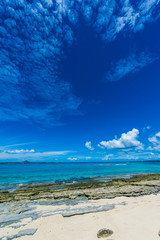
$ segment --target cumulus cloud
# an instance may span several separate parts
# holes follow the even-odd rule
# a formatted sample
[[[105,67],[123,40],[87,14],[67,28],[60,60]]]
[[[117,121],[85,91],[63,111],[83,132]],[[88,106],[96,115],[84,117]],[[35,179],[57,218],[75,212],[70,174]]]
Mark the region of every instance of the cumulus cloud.
[[[154,144],[160,144],[160,132],[157,133],[153,136],[148,138],[149,141]]]
[[[141,54],[137,55],[138,54],[133,54],[129,56],[129,57],[125,59],[121,59],[117,62],[116,63],[112,63],[112,67],[110,71],[106,74],[105,79],[111,81],[117,81],[121,79],[130,73],[133,72],[139,71],[142,68],[152,63],[156,60],[157,60],[157,57],[150,56],[148,53],[142,52]]]
[[[87,141],[85,144],[85,147],[92,151],[94,150],[94,147],[92,147],[91,141]]]
[[[158,132],[153,136],[148,138],[149,142],[152,143],[152,146],[150,146],[149,145],[148,150],[151,150],[160,151],[160,132]]]
[[[100,148],[115,149],[131,148],[135,147],[134,148],[140,147],[141,149],[143,146],[143,145],[139,140],[138,142],[139,130],[134,128],[132,130],[126,133],[123,133],[119,139],[115,139],[108,141],[101,141],[98,145]]]

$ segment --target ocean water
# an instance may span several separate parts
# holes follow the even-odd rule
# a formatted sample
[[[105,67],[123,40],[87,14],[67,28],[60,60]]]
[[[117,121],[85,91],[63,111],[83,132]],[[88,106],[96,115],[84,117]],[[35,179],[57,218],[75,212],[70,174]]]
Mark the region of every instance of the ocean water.
[[[17,188],[22,184],[44,183],[48,183],[68,181],[73,181],[91,177],[105,177],[110,180],[111,176],[127,175],[126,176],[133,174],[148,173],[160,173],[160,162],[156,161],[146,162],[107,163],[15,163],[10,164],[0,163],[0,190],[6,190],[6,189],[11,191]]]

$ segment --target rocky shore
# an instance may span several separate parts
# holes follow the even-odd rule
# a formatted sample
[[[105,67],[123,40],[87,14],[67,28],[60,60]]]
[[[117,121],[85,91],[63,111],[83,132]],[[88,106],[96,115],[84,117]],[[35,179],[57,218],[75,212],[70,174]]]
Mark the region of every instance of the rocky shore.
[[[28,240],[40,240],[45,239],[49,240],[56,239],[72,240],[74,239],[79,240],[83,239],[88,240],[92,239],[95,240],[104,237],[108,239],[113,239],[126,240],[143,239],[147,240],[154,239],[159,239],[160,201],[160,174],[143,174],[131,176],[120,176],[109,181],[106,177],[100,178],[91,178],[79,181],[72,181],[63,183],[21,185],[14,192],[4,191],[0,191],[0,239],[5,240],[17,239]]]
[[[6,191],[0,191],[0,203],[4,203],[26,201],[32,201],[51,200],[55,201],[60,200],[67,200],[83,198],[90,200],[113,198],[121,196],[133,197],[138,196],[160,193],[160,174],[141,174],[132,176],[128,179],[124,178],[117,178],[110,181],[105,181],[102,177],[102,179],[91,178],[86,180],[83,180],[76,182],[58,183],[42,185],[22,185],[16,190],[12,192]]]

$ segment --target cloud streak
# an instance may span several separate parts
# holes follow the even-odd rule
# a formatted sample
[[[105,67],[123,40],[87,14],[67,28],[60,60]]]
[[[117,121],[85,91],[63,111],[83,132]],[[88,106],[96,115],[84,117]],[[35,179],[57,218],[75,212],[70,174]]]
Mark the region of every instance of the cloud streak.
[[[10,160],[21,161],[27,160],[34,161],[43,161],[50,160],[54,161],[55,159],[55,157],[62,157],[72,152],[70,151],[52,151],[40,152],[36,152],[36,151],[32,149],[31,150],[27,150],[19,149],[21,150],[16,149],[15,150],[11,150],[3,151],[0,152],[0,160],[3,161],[12,161]]]
[[[28,153],[33,153],[36,151],[33,149],[30,150],[26,149],[19,149],[21,150],[16,149],[14,150],[7,150],[4,152],[11,154],[15,154]]]
[[[112,67],[110,71],[106,74],[105,79],[111,81],[117,81],[121,79],[130,73],[136,72],[148,65],[152,63],[158,59],[159,58],[151,56],[147,53],[143,52],[142,53],[138,55],[134,54],[131,54],[128,58],[124,59],[120,59],[118,62],[114,63],[112,63]]]
[[[107,154],[106,156],[101,159],[104,160],[108,160],[114,158],[114,155],[112,154]]]

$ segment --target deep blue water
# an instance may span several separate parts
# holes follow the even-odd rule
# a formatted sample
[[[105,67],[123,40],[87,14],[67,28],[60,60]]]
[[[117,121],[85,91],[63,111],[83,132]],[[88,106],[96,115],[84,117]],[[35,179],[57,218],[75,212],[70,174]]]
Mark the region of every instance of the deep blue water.
[[[160,162],[132,162],[128,163],[25,163],[17,164],[19,163],[11,164],[0,164],[0,190],[5,189],[12,189],[21,184],[41,183],[61,181],[74,180],[91,177],[97,177],[119,175],[123,175],[145,173],[160,173]]]

